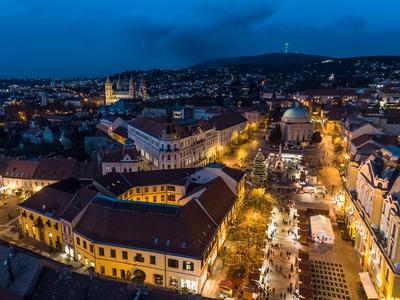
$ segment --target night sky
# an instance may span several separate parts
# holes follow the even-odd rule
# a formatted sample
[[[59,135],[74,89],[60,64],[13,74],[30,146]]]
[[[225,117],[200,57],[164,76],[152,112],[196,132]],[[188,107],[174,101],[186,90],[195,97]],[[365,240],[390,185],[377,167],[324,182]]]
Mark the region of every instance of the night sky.
[[[290,43],[290,51],[341,57],[400,53],[400,23],[398,19],[400,1],[396,0],[209,0],[95,0],[0,0],[0,77],[52,77],[105,75],[125,70],[157,68],[182,68],[211,58],[281,52],[285,41]]]

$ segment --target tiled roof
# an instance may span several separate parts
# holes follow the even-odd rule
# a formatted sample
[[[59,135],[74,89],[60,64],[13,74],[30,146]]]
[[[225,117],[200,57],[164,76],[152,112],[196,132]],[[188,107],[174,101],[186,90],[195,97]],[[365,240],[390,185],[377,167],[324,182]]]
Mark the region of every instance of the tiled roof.
[[[127,128],[123,127],[124,126],[121,126],[117,127],[114,131],[113,129],[113,133],[118,135],[124,138],[128,138],[128,132]]]
[[[215,116],[210,119],[210,122],[214,125],[217,130],[223,130],[227,128],[231,127],[235,125],[247,122],[247,119],[239,112],[230,112],[232,113],[228,113],[221,115]]]
[[[163,207],[172,208],[168,205],[145,203],[141,203],[140,207],[133,202],[124,202],[124,208],[114,208],[120,201],[103,199],[99,201],[96,200],[91,203],[73,231],[82,235],[91,240],[100,243],[119,245],[127,247],[137,248],[170,253],[193,257],[201,257],[212,239],[217,229],[217,227],[196,201],[191,201],[184,206],[178,207],[173,212],[159,213],[154,213],[153,208],[159,209]],[[102,223],[97,221],[102,219]]]
[[[127,173],[122,174],[120,173],[109,173],[100,177],[95,180],[95,183],[101,186],[109,191],[112,195],[118,196],[128,191],[131,187],[138,186],[145,186],[165,184],[173,184],[187,177],[195,172],[197,168],[183,168],[179,169],[155,170],[150,171],[146,171]]]
[[[60,180],[65,179],[71,176],[76,163],[76,159],[54,158],[44,158],[39,161],[39,165],[34,174],[34,179],[43,180]]]
[[[80,188],[79,181],[73,178],[68,178],[70,179],[63,180],[43,188],[34,194],[24,202],[20,204],[20,207],[31,210],[55,219],[59,219],[61,217],[68,221],[72,221],[90,201],[94,198],[97,193],[96,191],[86,188]]]
[[[238,182],[239,181],[245,176],[245,172],[244,172],[239,169],[238,169],[227,167],[226,166],[222,168],[222,171],[234,179]]]
[[[20,207],[35,211],[39,213],[55,219],[59,218],[63,212],[68,206],[73,197],[73,194],[61,191],[48,186],[42,189],[34,194],[24,202],[20,204]]]
[[[205,191],[197,198],[208,213],[217,224],[221,223],[223,219],[230,210],[235,203],[236,197],[221,177],[218,177],[204,185]]]
[[[4,174],[5,177],[31,179],[39,165],[39,162],[37,161],[15,160],[13,160],[9,162]]]

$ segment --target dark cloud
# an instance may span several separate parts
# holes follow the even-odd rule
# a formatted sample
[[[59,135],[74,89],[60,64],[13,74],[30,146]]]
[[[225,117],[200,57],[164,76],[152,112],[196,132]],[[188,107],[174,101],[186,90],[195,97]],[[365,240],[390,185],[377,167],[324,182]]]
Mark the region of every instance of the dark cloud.
[[[395,9],[400,4],[394,0],[385,0],[387,5],[376,6],[375,1],[369,0],[362,1],[328,0],[324,6],[317,0],[300,1],[296,0],[184,0],[152,0],[142,1],[120,0],[109,1],[69,0],[2,0],[0,19],[2,39],[0,50],[0,76],[46,76],[103,75],[128,69],[145,69],[154,67],[175,68],[183,67],[208,59],[218,57],[255,54],[280,51],[284,41],[289,41],[291,51],[337,56],[345,56],[375,54],[395,54],[399,50],[400,42],[397,38],[400,30]]]

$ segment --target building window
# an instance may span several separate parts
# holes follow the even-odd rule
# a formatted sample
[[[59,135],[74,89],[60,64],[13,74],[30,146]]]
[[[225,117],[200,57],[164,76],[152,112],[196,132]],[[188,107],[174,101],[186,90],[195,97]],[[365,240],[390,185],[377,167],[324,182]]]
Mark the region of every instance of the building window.
[[[163,186],[161,186],[161,191],[164,191],[165,187]]]
[[[80,238],[78,237],[76,237],[76,242],[79,247],[80,245]]]
[[[154,284],[157,285],[163,285],[163,276],[158,274],[154,274]]]
[[[125,275],[125,270],[122,269],[120,270],[121,278],[125,278],[126,274]]]
[[[128,259],[128,255],[127,251],[122,251],[122,258],[124,259]]]
[[[136,193],[140,193],[140,188],[136,188]]]
[[[184,270],[193,271],[194,269],[194,264],[193,262],[185,261],[183,263],[183,268]]]
[[[91,244],[89,244],[90,252],[93,253],[93,245]]]
[[[154,255],[150,255],[150,264],[156,265],[154,264],[156,264],[156,257]]]
[[[179,267],[179,263],[178,260],[174,259],[168,259],[168,267],[174,268],[178,268]]]
[[[101,274],[105,274],[105,267],[103,266],[100,267],[100,272]]]
[[[157,190],[157,186],[153,186],[153,192],[156,192]]]
[[[165,201],[165,196],[163,195],[161,195],[161,201]]]
[[[57,230],[58,230],[58,224],[56,222],[54,225],[54,229]]]
[[[104,248],[100,247],[99,250],[99,256],[104,256]]]
[[[175,186],[171,185],[168,185],[167,188],[168,191],[175,191]]]
[[[178,286],[178,279],[175,277],[170,277],[170,287],[174,287],[177,288]]]
[[[114,258],[116,257],[116,253],[115,249],[110,249],[110,255],[113,259]]]
[[[116,268],[112,268],[112,274],[113,276],[117,276],[117,272]]]
[[[156,202],[157,200],[157,196],[153,196],[153,202]]]
[[[148,187],[145,187],[144,190],[145,193],[149,192],[148,191]]]
[[[87,248],[87,243],[84,239],[83,242],[83,248],[87,249],[85,248]]]
[[[134,256],[134,261],[137,262],[142,262],[142,263],[144,262],[144,258],[141,253],[136,253],[135,258]]]
[[[171,194],[172,195],[168,195],[168,201],[175,201],[175,195]]]

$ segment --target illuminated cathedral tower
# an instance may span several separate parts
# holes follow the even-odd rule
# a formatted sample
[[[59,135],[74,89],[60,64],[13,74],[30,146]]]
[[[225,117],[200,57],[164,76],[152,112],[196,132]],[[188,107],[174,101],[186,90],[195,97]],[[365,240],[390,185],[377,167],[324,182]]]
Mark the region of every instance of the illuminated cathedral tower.
[[[145,82],[143,78],[143,75],[140,83],[140,91],[141,97],[144,99],[142,100],[146,100],[148,99],[147,88]]]
[[[120,76],[117,82],[116,90],[113,90],[113,85],[108,76],[107,79],[105,83],[105,105],[109,105],[122,99],[131,99],[135,98],[136,95],[135,90],[135,84],[132,77],[131,78],[129,82],[129,89],[127,90],[123,90],[123,85]]]
[[[105,104],[107,105],[112,103],[113,101],[113,89],[112,84],[108,76],[107,79],[105,83]]]
[[[135,96],[135,83],[134,83],[132,75],[131,76],[129,82],[129,95],[132,99],[135,98],[136,94]]]
[[[123,87],[122,81],[120,75],[119,75],[116,87],[117,91],[121,91]]]

